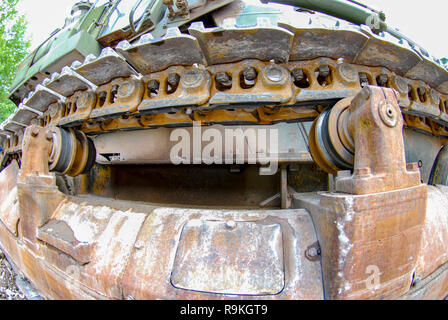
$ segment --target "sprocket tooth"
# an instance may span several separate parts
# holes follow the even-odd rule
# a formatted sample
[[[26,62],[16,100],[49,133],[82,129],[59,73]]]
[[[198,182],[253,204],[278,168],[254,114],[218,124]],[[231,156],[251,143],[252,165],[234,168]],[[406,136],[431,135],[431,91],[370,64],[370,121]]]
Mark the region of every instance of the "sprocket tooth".
[[[236,62],[246,59],[257,59],[263,61],[267,61],[274,60],[280,63],[287,63],[289,56],[293,38],[293,34],[289,31],[271,24],[269,19],[265,18],[258,18],[256,27],[241,27],[237,25],[234,19],[225,19],[222,27],[212,28],[205,28],[201,22],[193,23],[189,29],[189,33],[198,39],[203,52],[209,65],[213,65]]]
[[[414,51],[412,47],[405,41],[401,41],[387,33],[383,33],[380,35],[373,34],[365,25],[361,29],[369,38],[362,50],[355,59],[354,63],[364,65],[376,67],[377,66],[385,67],[401,76],[405,76],[408,72],[420,63],[422,59],[418,53]]]
[[[149,34],[145,35],[133,46],[126,41],[122,42],[117,46],[116,50],[125,57],[127,61],[141,73],[145,75],[164,70],[171,66],[177,65],[188,66],[196,64],[207,64],[203,55],[197,39],[189,35],[181,34],[178,28],[169,28],[165,36],[161,38],[154,39]]]
[[[36,87],[35,91],[30,93],[30,95],[22,103],[27,106],[40,112],[45,112],[50,104],[54,103],[60,100],[64,102],[66,98],[50,89],[39,84]]]
[[[279,26],[291,31],[294,35],[289,61],[311,60],[321,57],[327,57],[335,59],[343,58],[347,62],[353,62],[357,55],[362,49],[368,38],[365,34],[363,34],[357,26],[332,19],[327,21],[321,18],[308,18],[304,19],[297,19],[293,21],[279,21]]]
[[[92,55],[87,56],[87,57],[82,65],[74,64],[72,66],[75,72],[79,74],[95,85],[98,86],[105,84],[116,78],[123,77],[129,77],[133,75],[138,75],[138,73],[126,62],[127,61],[111,48],[109,47],[103,49],[101,53],[97,58]]]
[[[64,67],[60,73],[54,73],[51,78],[49,82],[45,86],[50,89],[65,97],[68,97],[74,94],[75,91],[89,89],[91,86],[87,80],[83,80],[81,76],[77,75],[70,67]]]

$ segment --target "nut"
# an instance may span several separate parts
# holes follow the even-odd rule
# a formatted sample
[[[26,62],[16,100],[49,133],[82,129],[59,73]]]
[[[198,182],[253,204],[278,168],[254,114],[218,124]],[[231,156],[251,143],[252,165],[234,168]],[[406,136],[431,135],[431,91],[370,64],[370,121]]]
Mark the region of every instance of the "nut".
[[[150,80],[147,85],[147,87],[150,93],[157,93],[160,87],[160,85],[159,81],[155,80]]]
[[[301,80],[305,79],[305,75],[302,69],[296,69],[292,71],[292,75],[295,81],[298,82],[303,81]]]
[[[376,79],[379,86],[386,86],[389,80],[388,76],[385,74],[381,74],[376,78],[378,79]]]
[[[254,81],[257,77],[257,71],[253,68],[252,67],[244,70],[243,75],[245,79],[245,80],[250,81]]]
[[[327,65],[323,65],[319,66],[319,76],[323,78],[325,78],[329,76],[331,72],[330,69],[331,68]]]
[[[173,87],[177,87],[179,83],[180,79],[180,77],[179,75],[175,73],[170,73],[167,79],[168,84],[172,86]]]

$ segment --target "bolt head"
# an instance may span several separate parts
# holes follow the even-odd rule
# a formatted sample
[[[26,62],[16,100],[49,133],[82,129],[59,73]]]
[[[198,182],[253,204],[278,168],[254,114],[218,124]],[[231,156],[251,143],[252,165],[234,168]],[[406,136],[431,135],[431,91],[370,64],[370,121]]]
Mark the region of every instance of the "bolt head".
[[[285,77],[286,75],[284,71],[280,68],[276,66],[271,66],[266,69],[266,78],[271,81],[276,83],[282,81]]]
[[[49,141],[53,141],[53,134],[52,132],[48,130],[46,133],[46,139]]]
[[[389,77],[385,74],[380,74],[377,78],[378,85],[382,86],[386,85],[389,79]]]
[[[358,77],[358,73],[356,71],[351,65],[343,63],[345,64],[339,64],[339,71],[340,75],[344,81],[349,82],[354,82],[356,81]]]
[[[200,85],[200,84],[202,77],[201,73],[198,70],[194,69],[189,69],[189,70],[185,72],[182,78],[184,84],[189,87],[194,87]]]
[[[226,228],[232,230],[236,228],[236,222],[232,220],[233,221],[227,221],[226,224]]]
[[[124,81],[120,86],[118,90],[118,97],[124,99],[122,98],[127,98],[132,96],[136,89],[136,86],[134,82],[132,81]]]
[[[399,92],[401,94],[407,94],[409,89],[408,90],[408,85],[407,81],[403,78],[399,76],[396,76],[394,79],[394,83],[396,88]]]
[[[35,127],[31,129],[31,136],[33,137],[37,137],[39,133],[39,129],[36,127]]]

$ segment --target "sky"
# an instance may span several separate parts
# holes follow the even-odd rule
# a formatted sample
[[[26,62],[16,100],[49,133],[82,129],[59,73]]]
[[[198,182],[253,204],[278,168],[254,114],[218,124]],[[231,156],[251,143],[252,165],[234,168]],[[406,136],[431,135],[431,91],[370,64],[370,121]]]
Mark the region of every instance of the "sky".
[[[448,57],[448,42],[444,40],[445,38],[443,33],[446,28],[446,23],[448,8],[448,1],[444,0],[357,0],[373,7],[382,10],[386,13],[387,18],[386,22],[391,26],[399,28],[401,32],[429,51],[433,55],[438,58]],[[36,47],[42,42],[57,28],[63,26],[65,19],[69,12],[72,5],[79,0],[20,0],[17,8],[20,13],[25,15],[29,23],[28,28],[28,34],[32,42],[32,48]]]

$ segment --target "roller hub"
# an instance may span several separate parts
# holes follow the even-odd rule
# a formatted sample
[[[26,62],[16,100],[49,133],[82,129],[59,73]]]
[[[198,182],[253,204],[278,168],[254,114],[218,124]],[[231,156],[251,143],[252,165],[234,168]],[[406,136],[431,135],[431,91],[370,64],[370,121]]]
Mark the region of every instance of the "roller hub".
[[[49,167],[50,171],[69,175],[74,177],[87,172],[92,168],[95,160],[96,152],[93,142],[82,132],[71,129],[66,130],[55,126],[47,131],[47,138],[53,142],[53,147],[49,159]]]
[[[320,167],[325,171],[331,174],[337,174],[338,171],[353,169],[354,161],[354,144],[349,124],[350,113],[349,109],[352,98],[346,98],[337,103],[333,108],[325,110],[315,121],[311,129],[310,138],[310,151],[313,158]]]

